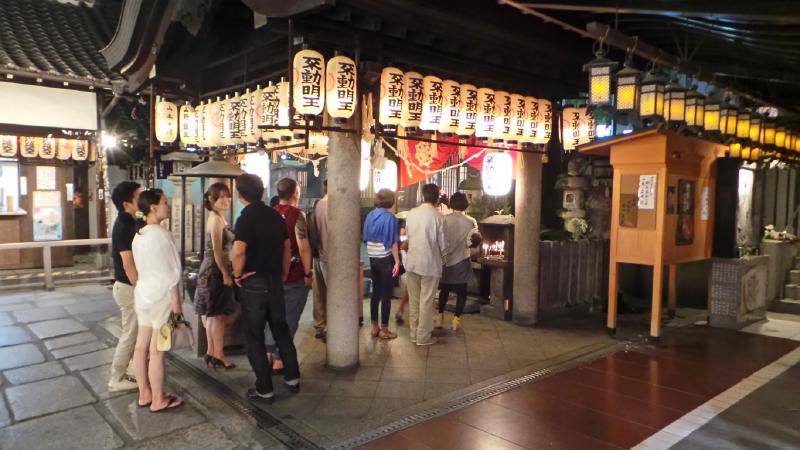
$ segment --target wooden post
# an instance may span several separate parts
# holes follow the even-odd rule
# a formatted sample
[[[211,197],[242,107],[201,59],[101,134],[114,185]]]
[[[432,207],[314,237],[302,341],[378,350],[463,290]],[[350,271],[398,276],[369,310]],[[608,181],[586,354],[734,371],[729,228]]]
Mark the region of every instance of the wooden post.
[[[669,264],[668,295],[668,317],[671,319],[675,317],[676,306],[677,300],[677,264]]]
[[[618,265],[612,251],[609,266],[609,282],[608,301],[607,324],[607,330],[610,335],[615,335],[617,326],[618,293]]]

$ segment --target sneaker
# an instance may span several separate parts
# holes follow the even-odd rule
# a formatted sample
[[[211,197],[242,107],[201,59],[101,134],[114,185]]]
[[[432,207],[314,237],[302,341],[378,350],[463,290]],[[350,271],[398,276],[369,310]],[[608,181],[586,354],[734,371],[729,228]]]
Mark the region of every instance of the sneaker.
[[[109,381],[108,386],[108,392],[117,392],[130,390],[137,389],[138,385],[134,382],[132,382],[124,378],[117,381]]]
[[[263,394],[259,392],[256,388],[252,388],[248,390],[246,394],[247,398],[252,399],[269,399],[273,398],[273,392],[271,392]]]
[[[300,384],[298,379],[294,384],[290,384],[287,382],[285,383],[287,388],[290,393],[295,394],[299,393],[300,391]]]
[[[452,331],[457,331],[460,327],[461,318],[457,316],[454,316],[452,320],[451,327]]]
[[[428,341],[426,342],[417,342],[416,345],[421,346],[427,346],[436,344],[438,342],[438,338],[434,337],[430,337],[432,338]]]
[[[440,313],[435,316],[434,323],[434,327],[437,328],[441,328],[443,327],[444,319],[444,314]]]

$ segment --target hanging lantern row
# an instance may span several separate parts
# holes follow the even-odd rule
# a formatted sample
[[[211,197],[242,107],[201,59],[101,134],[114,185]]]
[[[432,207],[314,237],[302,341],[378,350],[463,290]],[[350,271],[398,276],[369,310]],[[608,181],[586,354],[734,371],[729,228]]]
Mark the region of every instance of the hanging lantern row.
[[[270,83],[265,87],[258,86],[254,91],[247,89],[242,95],[238,92],[204,102],[194,106],[187,102],[178,109],[174,103],[159,97],[155,107],[155,137],[161,144],[172,144],[179,136],[181,143],[205,148],[210,147],[256,144],[260,140],[269,145],[305,137],[304,132],[293,133],[292,129],[260,129],[259,126],[285,127],[291,126],[290,105],[295,111],[294,120],[295,124],[306,122],[326,111],[337,123],[352,117],[357,107],[356,89],[357,85],[357,70],[355,62],[349,57],[336,55],[326,64],[324,58],[318,51],[303,49],[295,54],[293,61],[293,82],[291,103],[289,96],[289,82],[282,78],[277,84]]]
[[[431,75],[425,76],[413,71],[405,72],[395,67],[385,67],[381,73],[378,121],[384,127],[404,126],[410,133],[419,130],[463,137],[474,136],[480,139],[491,139],[495,142],[541,144],[549,142],[552,132],[552,104],[547,100],[510,93],[439,78]]]
[[[676,73],[669,82],[657,74],[653,64],[645,76],[630,65],[630,58],[616,74],[611,75],[618,63],[606,59],[601,44],[594,60],[583,66],[588,75],[589,88],[588,111],[600,108],[613,107],[618,118],[636,116],[650,122],[665,122],[670,125],[687,128],[692,133],[703,133],[707,136],[730,144],[729,155],[749,160],[774,157],[795,158],[794,152],[800,153],[800,133],[762,117],[754,111],[737,108],[731,100],[731,94],[724,95],[725,100],[721,102],[708,101],[694,86],[687,90],[679,84]],[[563,115],[562,137],[565,150],[569,150],[592,139],[581,131],[591,119],[585,110],[566,108]],[[616,81],[615,96],[610,96],[612,81]]]
[[[41,137],[6,135],[0,135],[0,157],[9,158],[15,157],[19,155],[25,158],[55,159],[63,161],[71,159],[77,161],[85,161],[89,159],[90,153],[88,141],[84,140],[63,138]]]

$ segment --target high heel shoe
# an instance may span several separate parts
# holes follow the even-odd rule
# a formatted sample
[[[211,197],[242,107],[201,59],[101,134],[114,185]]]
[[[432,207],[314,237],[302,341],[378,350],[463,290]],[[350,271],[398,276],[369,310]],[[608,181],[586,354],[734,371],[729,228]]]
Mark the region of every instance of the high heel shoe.
[[[211,355],[207,354],[205,356],[205,361],[207,368],[210,367],[211,364],[214,358]]]
[[[214,359],[213,363],[215,367],[215,368],[220,367],[221,367],[226,370],[230,370],[236,368],[236,364],[232,363],[230,363],[226,364],[223,360],[216,358],[212,358]]]

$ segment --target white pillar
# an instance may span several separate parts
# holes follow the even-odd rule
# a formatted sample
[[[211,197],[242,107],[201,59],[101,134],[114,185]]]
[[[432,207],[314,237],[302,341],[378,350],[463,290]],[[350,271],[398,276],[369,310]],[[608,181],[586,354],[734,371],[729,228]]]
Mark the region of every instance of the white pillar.
[[[359,351],[359,312],[362,305],[361,287],[359,283],[360,242],[361,238],[359,174],[360,160],[360,139],[358,133],[331,132],[329,140],[329,155],[327,164],[329,201],[328,208],[328,235],[327,310],[327,365],[335,369],[346,369],[356,367],[358,363]],[[351,119],[342,127],[349,128],[356,128],[356,120]]]
[[[515,192],[514,266],[513,287],[513,308],[512,321],[520,325],[534,325],[538,318],[539,288],[539,254],[541,206],[541,188],[542,158],[540,154],[520,152],[517,156],[517,174]]]

